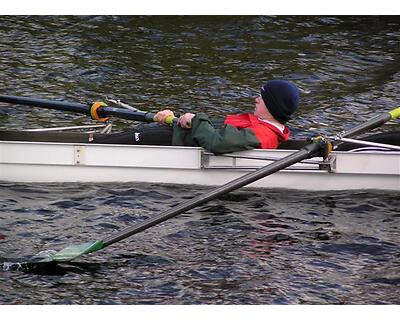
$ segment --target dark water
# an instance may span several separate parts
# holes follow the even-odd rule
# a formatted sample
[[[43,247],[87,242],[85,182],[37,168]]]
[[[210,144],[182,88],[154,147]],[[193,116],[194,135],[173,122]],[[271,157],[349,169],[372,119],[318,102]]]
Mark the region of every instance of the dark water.
[[[47,303],[202,304],[284,304],[290,303],[325,304],[376,304],[399,303],[400,218],[398,193],[368,192],[305,193],[300,192],[241,190],[201,207],[97,253],[87,256],[74,265],[63,265],[51,275],[23,273],[19,271],[0,272],[1,303]],[[42,250],[61,249],[72,243],[80,243],[105,237],[125,226],[130,225],[177,203],[207,190],[199,187],[160,186],[150,184],[62,185],[58,184],[40,185],[9,184],[3,183],[0,188],[1,195],[0,208],[1,233],[7,238],[1,241],[0,257],[29,256]]]
[[[0,93],[79,101],[99,100],[111,94],[152,112],[167,106],[179,113],[191,110],[201,110],[216,115],[253,109],[253,97],[263,81],[272,78],[284,78],[294,81],[303,91],[301,109],[290,125],[296,136],[308,136],[316,133],[333,134],[381,111],[398,106],[400,99],[400,24],[396,17],[87,17],[1,17],[0,22]],[[0,304],[67,304],[71,303],[162,304],[394,304],[400,303],[399,192],[362,192],[306,193],[301,192],[242,190],[208,204],[70,265],[63,265],[52,274],[24,273],[20,271],[0,272]],[[20,184],[0,183],[0,262],[27,257],[42,251],[104,237],[124,227],[207,190],[199,187],[162,186],[149,184]],[[13,129],[91,123],[80,116],[39,109],[0,104],[0,128]],[[125,128],[133,124],[120,120],[116,128]],[[394,122],[386,128],[399,128]]]

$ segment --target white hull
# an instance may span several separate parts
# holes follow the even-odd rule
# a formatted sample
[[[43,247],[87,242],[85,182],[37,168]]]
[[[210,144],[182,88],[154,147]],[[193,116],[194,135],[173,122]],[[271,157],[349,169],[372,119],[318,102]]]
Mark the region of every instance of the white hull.
[[[141,146],[32,142],[0,141],[0,181],[15,182],[140,182],[205,185],[219,185],[228,182],[270,162],[265,160],[260,160],[210,156],[204,153],[202,148],[182,147]],[[391,190],[400,191],[400,152],[367,152],[363,153],[333,152],[329,168],[322,170],[318,164],[300,164],[255,182],[248,186],[266,188],[286,188],[302,190],[317,190],[321,191],[334,190],[368,189]],[[253,150],[234,154],[242,156],[280,158],[292,152],[288,150]]]

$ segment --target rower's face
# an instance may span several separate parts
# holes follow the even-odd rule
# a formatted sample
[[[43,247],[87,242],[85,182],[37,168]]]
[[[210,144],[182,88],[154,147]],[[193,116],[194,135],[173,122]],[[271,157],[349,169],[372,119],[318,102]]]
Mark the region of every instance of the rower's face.
[[[255,106],[254,115],[259,116],[261,116],[265,114],[267,110],[266,106],[261,96],[260,95],[256,97],[255,102]]]

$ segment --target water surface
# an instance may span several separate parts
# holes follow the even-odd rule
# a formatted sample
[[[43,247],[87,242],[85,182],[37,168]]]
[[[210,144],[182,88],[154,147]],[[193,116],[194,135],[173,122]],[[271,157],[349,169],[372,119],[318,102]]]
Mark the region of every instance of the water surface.
[[[19,271],[0,272],[2,303],[55,304],[75,303],[174,304],[285,304],[289,303],[326,304],[396,304],[400,302],[398,292],[400,266],[398,192],[338,192],[332,193],[290,192],[286,190],[266,190],[248,189],[235,192],[98,252],[81,258],[73,265],[62,265],[48,274],[26,273]],[[188,198],[205,192],[208,188],[144,184],[107,184],[102,186],[89,184],[4,184],[0,184],[0,211],[1,233],[6,237],[1,241],[0,254],[1,258],[28,257],[43,250],[59,250],[70,244],[100,239]]]

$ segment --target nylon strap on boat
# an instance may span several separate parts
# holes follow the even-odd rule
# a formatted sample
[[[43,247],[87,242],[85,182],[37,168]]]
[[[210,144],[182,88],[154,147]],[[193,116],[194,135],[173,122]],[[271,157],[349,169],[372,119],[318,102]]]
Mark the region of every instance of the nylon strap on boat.
[[[94,102],[90,108],[90,113],[91,117],[93,120],[97,120],[103,122],[105,122],[109,120],[109,117],[100,117],[98,113],[98,109],[102,107],[106,106],[108,105],[103,102]]]

